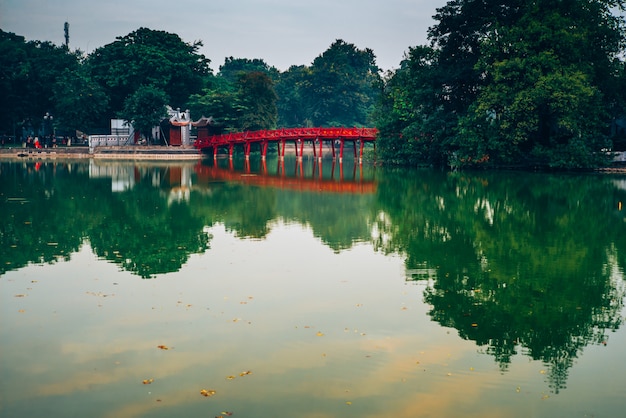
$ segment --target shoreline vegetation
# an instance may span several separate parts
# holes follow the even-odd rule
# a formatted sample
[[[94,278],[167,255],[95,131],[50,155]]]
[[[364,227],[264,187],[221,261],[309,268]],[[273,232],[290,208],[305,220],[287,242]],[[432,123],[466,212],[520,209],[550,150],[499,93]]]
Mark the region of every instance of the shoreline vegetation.
[[[35,149],[18,147],[0,147],[0,160],[14,160],[35,161],[59,159],[87,159],[110,160],[125,160],[129,161],[138,160],[168,160],[177,161],[211,159],[212,155],[204,154],[192,146],[183,146],[179,147],[139,145],[114,147],[97,147],[92,150],[87,146],[77,145],[79,146]],[[617,173],[622,174],[626,173],[626,162],[616,159],[609,166],[583,170],[582,171],[602,173]],[[538,171],[530,167],[511,167],[489,168],[485,167],[477,170],[511,170]]]
[[[428,45],[410,45],[398,68],[385,73],[376,65],[375,51],[338,39],[310,63],[281,71],[259,58],[227,57],[214,73],[207,58],[198,52],[202,42],[186,43],[178,34],[142,27],[87,54],[43,41],[28,41],[22,36],[0,30],[0,64],[8,78],[3,82],[5,111],[0,111],[0,134],[13,138],[64,136],[74,138],[121,129],[112,120],[131,121],[133,134],[154,144],[178,144],[178,133],[172,126],[190,125],[212,134],[306,127],[376,127],[376,159],[386,165],[450,167],[454,170],[493,169],[517,169],[555,171],[596,171],[617,163],[605,150],[626,151],[626,18],[617,12],[626,10],[626,0],[604,0],[561,2],[487,2],[481,6],[470,0],[456,0],[436,9],[435,23],[427,32]],[[35,73],[31,68],[46,68]]]

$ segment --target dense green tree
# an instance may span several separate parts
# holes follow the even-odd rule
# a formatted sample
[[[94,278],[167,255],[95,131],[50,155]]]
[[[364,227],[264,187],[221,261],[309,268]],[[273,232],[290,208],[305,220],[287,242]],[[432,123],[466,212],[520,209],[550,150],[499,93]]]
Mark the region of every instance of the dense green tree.
[[[360,50],[354,45],[339,39],[334,42],[326,51],[315,59],[311,66],[307,82],[303,84],[301,92],[310,120],[317,126],[363,126],[368,124],[368,117],[373,110],[376,102],[378,92],[376,86],[380,79],[379,69],[376,65],[374,52],[370,49]]]
[[[22,125],[30,126],[36,133],[40,133],[43,115],[49,112],[56,117],[66,109],[57,105],[53,89],[55,85],[64,75],[66,71],[75,72],[79,67],[79,52],[71,53],[64,47],[59,47],[49,42],[31,41],[26,43],[23,37],[0,30],[0,91],[2,98],[0,105],[0,134],[21,135],[21,129]]]
[[[74,131],[79,130],[90,133],[103,123],[108,105],[108,98],[101,86],[90,79],[82,67],[74,71],[67,69],[62,74],[53,87],[56,121],[59,131],[74,135]]]
[[[304,87],[310,74],[310,68],[304,65],[298,66],[293,65],[286,71],[281,73],[275,88],[278,99],[277,103],[278,117],[278,125],[282,127],[308,127],[312,126],[312,122],[309,116],[302,96]]]
[[[178,35],[145,28],[141,28],[125,36],[118,37],[116,41],[97,49],[88,56],[86,64],[93,79],[103,87],[110,98],[110,116],[123,109],[125,100],[143,85],[151,85],[167,94],[173,108],[185,108],[190,95],[197,92],[202,88],[205,77],[210,73],[209,60],[197,52],[202,45],[199,40],[191,44],[183,42]]]
[[[236,91],[233,91],[230,87],[216,86],[216,87],[203,89],[201,93],[193,94],[189,100],[189,108],[193,119],[196,120],[203,116],[213,117],[215,128],[218,134],[227,131],[236,131],[238,124],[238,118],[240,111],[239,97]]]
[[[520,163],[563,168],[591,167],[604,163],[604,155],[599,150],[610,146],[605,136],[612,121],[623,116],[624,93],[619,92],[620,71],[623,67],[624,35],[623,19],[612,14],[612,7],[625,7],[622,0],[591,1],[587,0],[525,2],[517,0],[453,0],[437,10],[435,18],[438,22],[428,32],[436,56],[426,67],[420,66],[421,54],[410,54],[391,80],[381,107],[382,111],[402,106],[406,98],[393,94],[394,88],[418,99],[409,105],[413,114],[406,119],[406,115],[380,117],[382,153],[394,154],[394,146],[406,152],[397,159],[429,162],[448,161],[454,165],[474,165],[478,163],[513,164]],[[415,147],[398,139],[409,142],[425,136],[433,139],[432,147]],[[416,95],[412,89],[415,83],[428,87]],[[423,68],[413,74],[406,67]],[[406,135],[409,125],[418,128]],[[433,127],[428,121],[438,121]]]
[[[149,138],[152,127],[156,126],[167,114],[167,105],[168,99],[167,94],[158,88],[153,86],[140,86],[137,90],[126,99],[123,110],[119,114],[120,117],[131,122],[136,131],[141,132],[142,136]]]
[[[193,119],[202,116],[212,116],[215,121],[215,126],[218,131],[239,131],[265,129],[275,129],[277,122],[276,94],[272,74],[275,78],[277,70],[271,68],[261,60],[236,59],[229,57],[216,76],[212,77],[202,92],[191,96],[189,102],[189,106]]]
[[[278,78],[280,73],[278,69],[269,65],[262,59],[235,58],[231,56],[226,58],[224,64],[219,67],[218,76],[223,78],[232,84],[236,84],[240,77],[245,74],[253,72],[259,72],[264,73],[270,77],[275,82]]]
[[[443,107],[436,99],[438,88],[436,81],[437,51],[426,46],[410,48],[399,69],[389,74],[385,81],[376,115],[379,132],[378,143],[379,155],[382,160],[402,164],[414,164],[422,162],[438,163],[441,153],[441,144],[446,132],[446,121],[451,118],[452,113],[444,111]]]
[[[237,83],[240,102],[242,105],[242,112],[239,118],[239,126],[242,131],[250,130],[275,129],[277,121],[277,111],[276,102],[277,98],[272,81],[269,76],[261,72],[249,72],[241,75]]]
[[[491,154],[505,163],[522,161],[528,156],[534,162],[543,165],[570,168],[595,166],[602,162],[596,158],[599,150],[610,145],[603,139],[603,129],[609,122],[607,111],[610,104],[603,101],[603,91],[608,92],[615,87],[615,59],[619,51],[621,36],[617,20],[608,13],[609,3],[599,1],[591,2],[583,1],[576,8],[566,2],[540,2],[528,4],[521,8],[519,16],[512,25],[497,24],[484,33],[485,38],[481,43],[481,56],[475,68],[483,77],[483,84],[466,117],[461,120],[458,142],[463,157],[478,158],[485,154]]]

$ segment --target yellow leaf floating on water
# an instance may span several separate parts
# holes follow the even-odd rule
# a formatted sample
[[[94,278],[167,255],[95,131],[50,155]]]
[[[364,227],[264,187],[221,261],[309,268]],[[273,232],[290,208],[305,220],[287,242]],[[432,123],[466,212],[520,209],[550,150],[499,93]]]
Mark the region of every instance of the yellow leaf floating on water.
[[[231,375],[227,377],[228,380],[232,380],[236,378],[236,376]]]
[[[324,336],[324,334],[323,333],[318,331],[316,335],[319,336]]]
[[[159,345],[156,347],[162,350],[169,350],[169,347],[168,347],[164,345]]]
[[[146,379],[141,382],[145,385],[150,384],[155,380],[152,378],[148,379]]]
[[[352,402],[351,401],[347,401],[346,404],[347,405],[352,405]]]
[[[239,375],[242,376],[244,376],[252,374],[252,372],[248,370],[248,371],[241,372]]]
[[[201,395],[205,397],[210,397],[216,394],[216,391],[214,390],[210,390],[202,389],[200,392]]]

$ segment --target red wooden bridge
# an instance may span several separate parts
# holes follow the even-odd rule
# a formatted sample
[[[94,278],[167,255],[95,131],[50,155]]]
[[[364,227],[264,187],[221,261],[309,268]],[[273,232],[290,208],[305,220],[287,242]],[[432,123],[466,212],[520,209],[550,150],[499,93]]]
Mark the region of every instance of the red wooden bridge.
[[[378,130],[374,128],[352,128],[339,127],[335,128],[295,128],[272,130],[249,131],[212,136],[198,137],[194,146],[204,152],[213,152],[214,158],[217,157],[219,149],[227,148],[229,157],[232,158],[235,146],[242,146],[247,160],[253,144],[258,144],[263,160],[266,156],[269,143],[276,143],[278,147],[278,154],[283,159],[287,144],[294,144],[296,157],[301,158],[304,152],[305,143],[310,143],[314,157],[322,158],[323,144],[329,144],[333,159],[337,158],[336,146],[339,146],[339,160],[343,160],[345,144],[347,142],[353,146],[354,158],[362,160],[364,144],[368,142],[375,143]],[[357,156],[357,143],[360,150]]]

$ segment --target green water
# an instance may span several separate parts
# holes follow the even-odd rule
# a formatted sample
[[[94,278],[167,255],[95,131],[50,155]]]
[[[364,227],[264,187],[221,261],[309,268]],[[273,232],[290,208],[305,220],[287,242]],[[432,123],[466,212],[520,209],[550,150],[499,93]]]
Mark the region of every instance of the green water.
[[[620,417],[626,407],[626,333],[623,326],[626,252],[626,178],[618,175],[497,172],[460,173],[397,169],[292,159],[280,163],[270,158],[267,162],[147,163],[77,160],[0,162],[0,417],[366,417]]]

